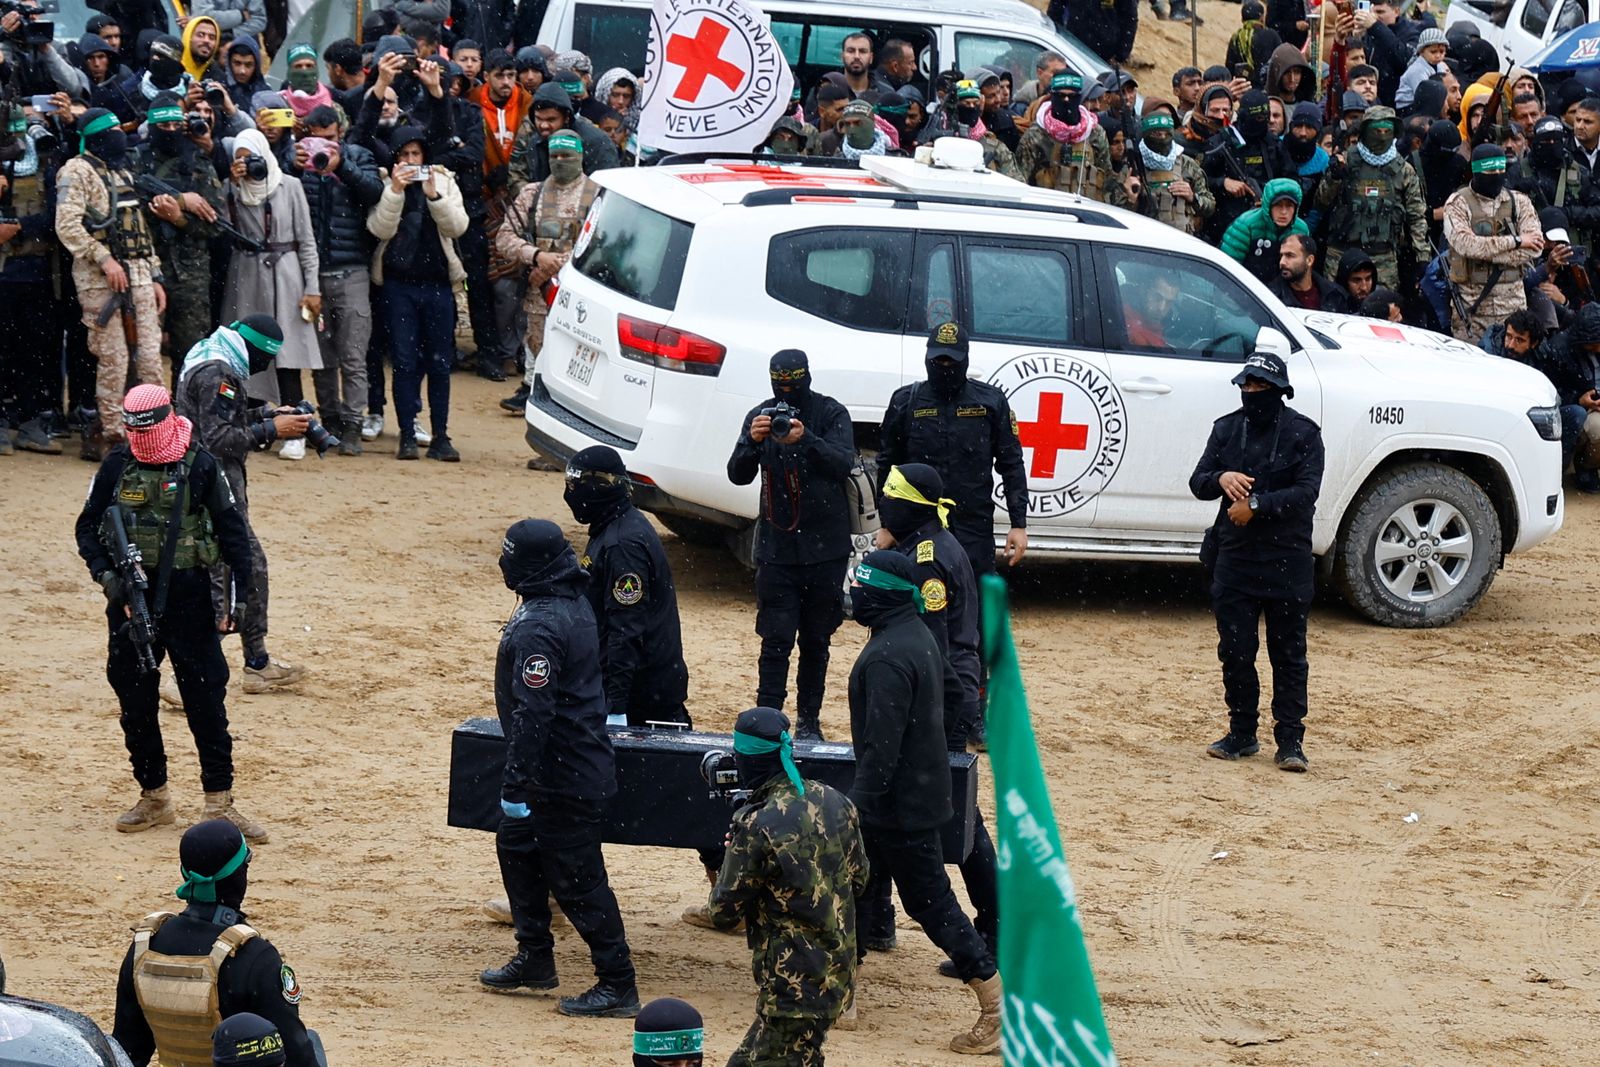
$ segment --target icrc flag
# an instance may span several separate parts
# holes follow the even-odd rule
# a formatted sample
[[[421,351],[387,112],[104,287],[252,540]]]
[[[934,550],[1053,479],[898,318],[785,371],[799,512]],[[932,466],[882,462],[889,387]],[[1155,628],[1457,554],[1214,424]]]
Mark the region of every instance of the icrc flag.
[[[753,151],[789,107],[793,81],[789,66],[772,32],[766,15],[751,0],[654,0],[638,138],[642,145],[667,151]]]
[[[1108,1035],[1083,936],[1074,887],[1058,833],[1034,735],[1009,622],[1007,588],[1002,578],[989,574],[982,579],[983,648],[989,673],[987,719],[988,752],[995,780],[1000,926],[998,963],[1004,989],[1001,1049],[1007,1067],[1115,1067],[1116,1058]]]

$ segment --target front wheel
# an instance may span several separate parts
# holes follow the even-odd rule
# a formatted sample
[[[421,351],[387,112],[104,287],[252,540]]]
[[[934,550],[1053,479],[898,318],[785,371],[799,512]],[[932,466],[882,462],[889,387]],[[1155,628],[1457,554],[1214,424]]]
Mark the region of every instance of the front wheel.
[[[1416,462],[1381,473],[1357,497],[1336,544],[1335,576],[1348,603],[1367,618],[1383,625],[1408,628],[1429,628],[1453,623],[1475,606],[1491,585],[1503,551],[1500,519],[1483,488],[1458,470],[1438,464]]]

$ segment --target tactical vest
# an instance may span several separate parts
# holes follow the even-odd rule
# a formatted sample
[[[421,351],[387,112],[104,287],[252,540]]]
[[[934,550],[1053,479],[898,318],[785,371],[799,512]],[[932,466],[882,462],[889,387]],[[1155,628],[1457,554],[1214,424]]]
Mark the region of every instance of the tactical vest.
[[[1515,207],[1515,194],[1508,191],[1503,200],[1492,213],[1485,212],[1481,205],[1481,198],[1474,194],[1466,196],[1472,232],[1478,236],[1509,236],[1517,234]],[[1455,284],[1487,285],[1497,267],[1488,261],[1470,259],[1452,247],[1449,252],[1450,281]],[[1513,269],[1508,272],[1502,269],[1500,281],[1509,275],[1520,283],[1521,271]]]
[[[1183,179],[1181,174],[1175,171],[1162,171],[1146,170],[1145,185],[1155,209],[1154,218],[1175,228],[1184,233],[1192,235],[1198,231],[1198,218],[1195,214],[1192,201],[1176,197],[1168,191],[1170,185]]]
[[[190,569],[198,566],[209,567],[221,558],[210,513],[190,511],[191,489],[187,476],[183,478],[183,497],[181,503],[177,500],[178,467],[182,467],[186,476],[196,453],[192,448],[180,463],[157,468],[130,461],[124,467],[117,491],[116,504],[121,507],[129,539],[139,550],[148,568],[157,566],[173,508],[182,507],[182,517],[174,559],[174,569]]]
[[[1082,142],[1069,146],[1052,140],[1050,163],[1039,175],[1039,184],[1043,187],[1078,194],[1104,203],[1104,188],[1107,176],[1105,171],[1095,163],[1091,137],[1086,137]]]
[[[11,179],[11,208],[9,213],[19,219],[34,215],[45,213],[49,208],[44,181],[39,173]],[[19,233],[13,240],[0,248],[9,258],[36,257],[51,255],[56,247],[49,238],[27,237]]]
[[[1368,250],[1392,250],[1403,236],[1400,224],[1402,211],[1397,180],[1399,169],[1392,164],[1384,167],[1372,167],[1357,154],[1343,183],[1342,196],[1335,206],[1329,225],[1329,236],[1336,244],[1346,247],[1356,246]]]
[[[212,1033],[222,1021],[219,1005],[218,982],[222,963],[259,933],[246,924],[230,926],[219,935],[208,956],[173,956],[150,950],[151,937],[175,914],[166,911],[148,915],[135,929],[132,970],[135,994],[153,1035],[162,1067],[211,1067],[213,1060]]]
[[[84,228],[92,232],[104,234],[114,256],[122,263],[137,259],[154,258],[156,254],[151,234],[144,215],[144,207],[133,185],[130,171],[124,170],[109,171],[91,157],[85,156],[104,186],[111,209],[108,215],[87,215]]]
[[[539,185],[531,211],[527,236],[539,251],[565,253],[573,249],[581,226],[588,214],[598,189],[588,178],[581,178],[585,187],[572,208],[563,209],[560,198],[552,197],[551,201],[543,200],[544,182]]]

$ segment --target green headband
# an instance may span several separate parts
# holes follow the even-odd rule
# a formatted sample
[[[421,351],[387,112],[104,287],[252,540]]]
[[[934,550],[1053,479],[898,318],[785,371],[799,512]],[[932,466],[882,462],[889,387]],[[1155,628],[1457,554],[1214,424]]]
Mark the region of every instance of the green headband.
[[[1389,120],[1374,120],[1365,124],[1376,129],[1382,129],[1393,130],[1395,126],[1394,122]]]
[[[580,136],[568,131],[558,131],[550,136],[547,143],[548,151],[553,152],[560,150],[565,150],[583,154],[584,146]]]
[[[8,125],[8,131],[15,133],[24,132],[27,128],[27,119],[24,113],[18,110],[13,110],[10,114]]]
[[[635,1054],[655,1058],[665,1058],[684,1057],[703,1052],[703,1028],[648,1033],[635,1031],[633,1038],[633,1050]]]
[[[862,585],[889,591],[901,591],[910,593],[919,613],[925,613],[926,607],[922,592],[916,584],[905,579],[862,562],[857,565],[853,575],[854,579]]]
[[[1083,80],[1080,75],[1069,73],[1058,73],[1051,79],[1050,88],[1051,92],[1064,91],[1081,91],[1083,87]]]
[[[232,859],[213,875],[207,876],[179,867],[186,881],[176,891],[176,897],[195,903],[216,903],[216,884],[230,876],[248,861],[251,854],[246,842],[242,838],[239,849]]]
[[[775,751],[779,753],[780,761],[789,780],[795,787],[797,794],[804,795],[804,787],[793,760],[792,738],[788,731],[783,731],[778,742],[742,732],[734,731],[734,750],[737,754],[753,756],[770,754]]]
[[[274,356],[281,350],[283,342],[266,336],[245,323],[237,321],[228,327],[234,330],[240,334],[246,342],[259,350]]]
[[[571,96],[584,92],[585,85],[581,80],[576,80],[556,83]]]
[[[158,125],[166,123],[183,122],[185,118],[185,112],[180,106],[170,104],[150,109],[147,114],[147,121],[152,125]]]
[[[299,58],[306,57],[314,60],[318,57],[315,47],[307,43],[301,43],[291,47],[288,53],[287,60],[291,63]]]
[[[1507,168],[1507,158],[1503,156],[1494,156],[1472,161],[1470,170],[1474,173],[1503,173]]]
[[[1141,128],[1146,131],[1154,129],[1173,129],[1175,125],[1170,115],[1163,111],[1145,116],[1142,120]]]
[[[87,123],[80,131],[80,152],[87,151],[86,142],[88,138],[119,126],[119,120],[115,114],[108,112]]]
[[[880,103],[877,107],[877,112],[881,114],[889,114],[902,115],[908,113],[909,103],[904,103],[897,105],[885,105]]]

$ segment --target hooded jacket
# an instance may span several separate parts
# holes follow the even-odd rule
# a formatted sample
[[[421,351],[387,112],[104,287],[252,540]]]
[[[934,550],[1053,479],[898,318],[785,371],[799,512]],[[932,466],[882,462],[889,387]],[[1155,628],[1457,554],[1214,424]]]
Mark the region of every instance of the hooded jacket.
[[[241,473],[249,454],[277,440],[276,427],[269,409],[251,405],[247,390],[249,356],[244,340],[233,328],[221,327],[195,345],[185,357],[173,395],[176,410],[195,425],[195,439],[218,459],[225,471]]]
[[[486,175],[501,167],[509,166],[517,134],[529,113],[533,98],[520,84],[514,86],[512,94],[503,108],[494,104],[489,95],[489,85],[485,83],[472,90],[468,98],[480,109],[484,130],[483,171]],[[506,139],[500,139],[502,130]]]
[[[183,68],[192,80],[199,81],[205,78],[218,78],[218,62],[224,50],[221,30],[215,19],[204,15],[197,15],[184,27],[181,38],[183,50],[182,55]],[[201,61],[191,53],[191,44],[193,36],[202,23],[209,23],[217,33],[217,43],[216,48],[209,60]]]
[[[1286,107],[1291,109],[1295,103],[1312,100],[1315,96],[1316,80],[1311,67],[1296,46],[1284,42],[1272,52],[1268,65],[1264,88],[1270,96],[1276,97],[1285,103]],[[1302,73],[1301,80],[1293,96],[1284,94],[1278,84],[1283,75],[1291,69],[1299,69]]]
[[[1491,87],[1476,82],[1463,89],[1460,105],[1460,119],[1458,123],[1458,129],[1462,137],[1464,158],[1470,158],[1471,146],[1471,135],[1468,124],[1473,107],[1486,105],[1493,92]],[[1508,114],[1509,108],[1504,102],[1496,117],[1502,117]]]
[[[264,62],[260,47],[255,37],[246,34],[236,36],[224,49],[223,69],[227,91],[236,108],[250,114],[253,120],[254,114],[250,109],[252,97],[257,93],[270,91],[270,86],[264,75]],[[235,49],[242,49],[251,53],[256,59],[256,74],[251,80],[242,83],[234,80],[231,63],[227,58]]]
[[[367,228],[368,215],[378,203],[385,188],[372,153],[360,145],[340,141],[340,164],[332,174],[323,174],[309,168],[296,172],[305,193],[319,255],[319,269],[323,272],[368,266],[372,243]]]
[[[508,745],[500,796],[514,803],[596,802],[611,797],[616,791],[614,754],[606,729],[606,711],[597,628],[585,591],[589,579],[569,547],[538,573],[517,576],[515,590],[522,599],[504,629],[497,654],[495,688],[497,710]]]
[[[381,196],[367,218],[367,230],[379,240],[372,259],[372,281],[375,286],[384,284],[386,256],[391,244],[401,232],[402,226],[420,223],[423,211],[431,220],[447,266],[448,282],[452,284],[465,278],[465,271],[455,248],[455,242],[468,228],[469,220],[455,176],[445,167],[436,167],[433,172],[439,199],[432,201],[410,195],[410,189],[422,190],[419,182],[407,187],[407,192],[396,192],[388,180],[387,170],[380,172],[383,182]],[[418,225],[419,240],[427,237],[428,227]]]
[[[1352,247],[1342,253],[1335,279],[1340,286],[1348,291],[1348,282],[1350,275],[1361,269],[1375,269],[1375,263],[1367,253],[1358,247]]]
[[[844,559],[850,554],[851,525],[845,486],[856,458],[850,412],[839,401],[811,389],[800,399],[771,397],[747,412],[727,467],[728,478],[735,485],[748,485],[760,474],[763,494],[762,517],[757,530],[756,562],[801,565]],[[778,403],[781,398],[797,408],[806,433],[792,446],[779,445],[770,437],[758,444],[750,437],[749,426],[755,417]]]
[[[1277,178],[1267,182],[1263,190],[1263,204],[1240,215],[1225,231],[1221,244],[1222,250],[1268,284],[1278,275],[1277,248],[1283,237],[1293,234],[1309,234],[1309,228],[1299,214],[1302,191],[1299,181],[1293,178]],[[1272,218],[1270,208],[1273,200],[1283,195],[1291,195],[1297,206],[1296,216],[1288,227],[1279,228]]]
[[[533,112],[543,107],[557,107],[568,114],[568,128],[580,137],[584,145],[583,169],[586,174],[617,166],[618,160],[615,142],[591,122],[576,113],[569,95],[557,83],[547,82],[537,89],[528,113],[517,133],[509,166],[509,188],[513,197],[525,184],[543,180],[549,175],[548,152],[545,140],[533,126]]]
[[[626,68],[616,67],[605,71],[595,83],[592,97],[608,107],[610,92],[618,81],[627,80],[633,83],[636,88],[633,103],[622,113],[624,126],[631,132],[637,130],[640,113],[640,88],[641,80]]]
[[[1588,304],[1579,309],[1571,326],[1551,337],[1540,346],[1531,362],[1545,373],[1558,392],[1561,405],[1577,405],[1579,397],[1600,385],[1600,356],[1585,350],[1586,345],[1600,345],[1600,304]]]

